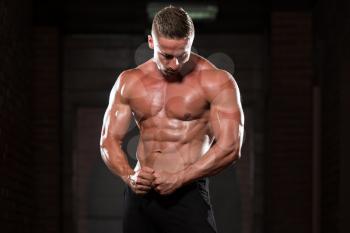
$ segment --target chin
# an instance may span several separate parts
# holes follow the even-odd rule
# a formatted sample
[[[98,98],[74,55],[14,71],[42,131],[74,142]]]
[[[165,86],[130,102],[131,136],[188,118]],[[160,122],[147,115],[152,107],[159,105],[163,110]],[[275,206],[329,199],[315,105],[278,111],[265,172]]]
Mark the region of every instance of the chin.
[[[172,74],[165,73],[166,78],[167,77],[171,77],[169,78],[173,77],[177,77],[179,73],[177,71],[176,73],[172,73]]]

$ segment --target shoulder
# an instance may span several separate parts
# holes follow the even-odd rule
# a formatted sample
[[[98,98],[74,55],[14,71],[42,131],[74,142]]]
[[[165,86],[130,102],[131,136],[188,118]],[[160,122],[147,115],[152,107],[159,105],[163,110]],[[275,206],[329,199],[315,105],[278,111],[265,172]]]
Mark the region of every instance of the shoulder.
[[[141,81],[141,79],[150,73],[151,73],[153,68],[154,64],[152,64],[151,60],[149,60],[144,63],[134,68],[125,70],[121,72],[119,76],[117,81],[120,80],[119,82],[126,86],[127,87],[133,86]]]
[[[193,54],[196,56],[198,68],[199,77],[201,85],[205,88],[216,87],[224,85],[234,85],[238,86],[234,78],[230,73],[225,70],[217,68],[215,65],[205,58],[197,54]]]
[[[208,69],[200,71],[200,80],[202,85],[206,87],[215,86],[219,86],[231,84],[236,84],[236,82],[234,78],[230,73],[225,70],[214,68],[216,69]]]
[[[134,82],[140,79],[140,78],[143,74],[142,70],[141,70],[137,68],[133,68],[131,69],[125,70],[121,72],[117,78],[116,82],[118,82],[121,84],[126,85],[130,85]]]
[[[121,94],[125,97],[127,97],[135,85],[140,82],[141,78],[145,75],[145,72],[142,70],[138,68],[133,68],[131,69],[125,70],[121,72],[115,81],[115,83],[113,89],[117,89],[115,91],[121,92]]]
[[[127,103],[129,97],[131,93],[132,87],[140,78],[141,73],[138,69],[134,68],[135,69],[130,69],[122,71],[117,77],[111,90],[109,96],[109,102],[112,103],[120,102],[123,103]]]
[[[239,93],[239,89],[236,81],[234,77],[228,72],[224,70],[215,68],[216,69],[208,69],[200,71],[200,76],[199,78],[201,87],[208,97],[208,98],[212,100],[216,96],[221,93],[227,92],[227,91],[233,95],[235,95]]]

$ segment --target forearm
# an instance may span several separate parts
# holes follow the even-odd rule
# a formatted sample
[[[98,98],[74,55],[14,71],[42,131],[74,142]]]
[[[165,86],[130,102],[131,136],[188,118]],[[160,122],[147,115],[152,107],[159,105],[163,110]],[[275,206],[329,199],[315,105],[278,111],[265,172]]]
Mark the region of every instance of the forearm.
[[[101,155],[104,162],[112,173],[120,177],[123,181],[127,183],[128,181],[128,176],[134,173],[134,170],[130,167],[129,162],[128,162],[126,153],[122,150],[121,146],[121,142],[111,141],[106,140],[100,147],[101,151]]]
[[[182,179],[182,183],[185,184],[190,183],[200,178],[205,177],[216,175],[218,173],[228,166],[234,163],[239,157],[239,149],[232,147],[231,148],[219,146],[220,145],[216,144],[209,149],[207,153],[203,155],[200,159],[183,170],[181,172]]]

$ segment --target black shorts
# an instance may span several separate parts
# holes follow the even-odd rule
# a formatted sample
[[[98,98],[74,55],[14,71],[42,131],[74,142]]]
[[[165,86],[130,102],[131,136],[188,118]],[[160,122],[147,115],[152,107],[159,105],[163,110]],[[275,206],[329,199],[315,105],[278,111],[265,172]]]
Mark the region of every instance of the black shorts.
[[[124,196],[124,206],[123,233],[210,233],[216,233],[217,231],[209,196],[208,182],[208,178],[205,178],[179,188],[173,193],[169,195],[161,195],[153,190],[142,196],[136,194],[126,185]]]

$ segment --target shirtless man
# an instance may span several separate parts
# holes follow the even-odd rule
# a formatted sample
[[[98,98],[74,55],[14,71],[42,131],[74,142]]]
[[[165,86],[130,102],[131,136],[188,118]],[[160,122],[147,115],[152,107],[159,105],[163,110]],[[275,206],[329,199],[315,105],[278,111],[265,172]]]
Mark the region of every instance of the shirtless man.
[[[194,34],[193,22],[187,13],[181,8],[169,6],[159,11],[153,19],[151,35],[148,36],[149,47],[154,50],[153,58],[135,68],[122,72],[118,78],[110,94],[109,105],[105,113],[100,143],[102,158],[109,169],[126,183],[123,228],[125,233],[160,232],[166,233],[207,232],[216,232],[216,228],[209,196],[207,178],[218,173],[240,158],[244,127],[244,117],[240,101],[239,89],[231,74],[217,68],[207,60],[191,51]],[[134,169],[130,167],[125,153],[121,148],[123,138],[127,131],[133,115],[140,131],[140,139],[137,148],[138,163]]]

